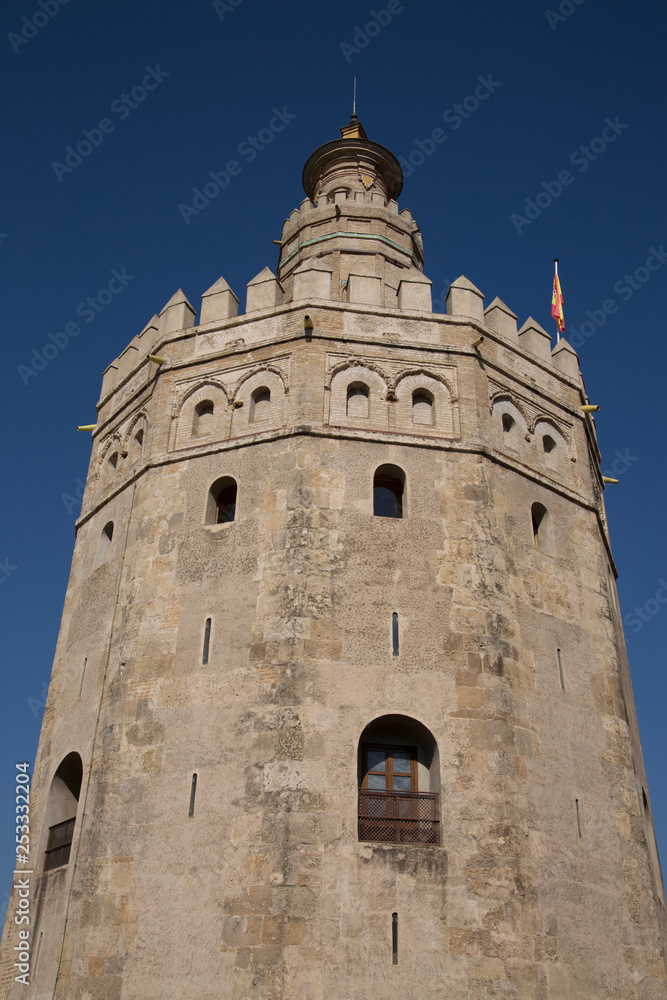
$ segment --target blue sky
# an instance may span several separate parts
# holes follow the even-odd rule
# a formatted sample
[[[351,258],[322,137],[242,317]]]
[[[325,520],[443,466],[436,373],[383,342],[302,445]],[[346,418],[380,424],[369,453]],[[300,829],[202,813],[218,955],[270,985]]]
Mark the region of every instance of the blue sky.
[[[0,526],[0,601],[4,617],[0,752],[0,899],[6,895],[13,863],[13,782],[15,761],[33,761],[74,541],[77,491],[85,478],[91,439],[75,426],[93,421],[103,371],[180,285],[198,310],[201,294],[222,274],[244,302],[246,283],[267,264],[274,269],[282,219],[303,199],[300,170],[313,148],[335,137],[349,116],[353,76],[358,77],[358,110],[368,134],[411,164],[400,201],[420,222],[435,300],[442,300],[450,282],[463,273],[491,299],[497,294],[524,320],[531,313],[549,332],[552,259],[559,256],[568,333],[578,346],[589,395],[602,406],[597,421],[604,471],[619,472],[619,483],[605,494],[655,824],[663,858],[667,856],[667,777],[664,769],[667,623],[664,494],[667,481],[663,427],[667,272],[664,184],[665,119],[664,4],[589,0],[448,3],[435,0],[261,4],[260,0],[161,2],[4,0],[0,38],[2,90],[6,94],[0,225],[0,264],[4,281],[3,435],[5,478]],[[225,188],[191,214],[195,192],[235,161]],[[277,112],[285,127],[263,139]]]

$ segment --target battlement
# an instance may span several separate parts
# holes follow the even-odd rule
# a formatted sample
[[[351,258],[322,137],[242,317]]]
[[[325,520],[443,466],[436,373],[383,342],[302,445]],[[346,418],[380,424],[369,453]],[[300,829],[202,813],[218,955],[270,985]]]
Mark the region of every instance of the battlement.
[[[388,321],[405,313],[414,314],[431,325],[430,335],[421,330],[418,337],[443,346],[448,340],[441,328],[453,322],[473,324],[484,336],[539,363],[549,365],[570,379],[580,380],[578,356],[564,337],[553,347],[550,335],[530,316],[518,330],[517,315],[497,296],[484,310],[484,294],[463,275],[451,284],[446,297],[446,313],[433,313],[431,297],[431,281],[417,268],[405,269],[390,305],[386,302],[380,276],[350,272],[343,288],[336,288],[331,265],[323,258],[313,257],[305,260],[293,270],[290,295],[268,266],[247,283],[245,311],[239,312],[239,299],[223,276],[202,294],[199,322],[194,308],[182,290],[178,289],[159,312],[155,314],[104,372],[100,404],[145,364],[151,364],[147,356],[164,349],[164,345],[195,336],[200,340],[195,352],[220,350],[229,344],[231,328],[256,321],[253,331],[243,333],[244,343],[249,345],[252,339],[266,340],[271,334],[267,316],[317,305],[352,309],[369,307],[386,315]],[[404,338],[408,335],[399,328],[393,336]],[[485,350],[483,340],[479,346],[482,356]],[[214,337],[219,330],[224,336]]]

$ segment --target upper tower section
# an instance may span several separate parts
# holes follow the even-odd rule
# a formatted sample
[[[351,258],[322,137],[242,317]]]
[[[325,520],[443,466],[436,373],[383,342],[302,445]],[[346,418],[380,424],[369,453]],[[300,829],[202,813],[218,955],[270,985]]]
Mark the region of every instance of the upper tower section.
[[[277,275],[288,299],[304,297],[305,293],[340,301],[361,302],[396,308],[400,281],[409,276],[417,283],[431,284],[423,276],[423,247],[419,227],[407,208],[400,213],[396,199],[402,190],[403,176],[399,162],[388,149],[368,139],[360,120],[353,114],[349,124],[340,129],[342,138],[324,144],[313,152],[304,166],[302,179],[307,198],[288,218],[283,227]]]

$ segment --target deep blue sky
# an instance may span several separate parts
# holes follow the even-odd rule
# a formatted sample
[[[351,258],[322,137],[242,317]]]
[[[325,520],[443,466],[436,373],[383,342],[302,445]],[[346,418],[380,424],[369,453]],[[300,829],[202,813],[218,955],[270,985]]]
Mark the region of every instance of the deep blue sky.
[[[421,224],[435,299],[462,272],[491,299],[497,294],[524,320],[530,313],[551,332],[550,301],[553,257],[559,256],[568,327],[576,329],[609,298],[618,308],[579,350],[589,395],[602,406],[597,423],[606,472],[621,452],[619,484],[605,492],[624,615],[643,607],[646,623],[625,629],[659,845],[667,858],[667,775],[664,769],[667,607],[654,598],[667,574],[665,551],[664,324],[667,266],[640,273],[634,290],[624,283],[667,238],[664,198],[665,138],[664,4],[593,0],[561,4],[571,14],[549,24],[546,2],[394,0],[392,20],[359,52],[341,49],[384,3],[233,0],[221,18],[210,1],[68,2],[24,44],[9,40],[40,8],[37,0],[4,0],[0,38],[5,114],[0,249],[4,285],[3,436],[5,479],[0,536],[4,657],[0,733],[0,901],[6,894],[13,865],[13,779],[16,760],[33,761],[74,541],[73,495],[86,474],[91,439],[75,427],[94,420],[103,370],[181,285],[198,311],[201,293],[223,274],[244,303],[246,283],[267,264],[274,269],[282,219],[302,200],[301,168],[313,148],[335,137],[349,116],[353,75],[358,76],[358,110],[369,136],[406,158],[437,127],[448,137],[405,182],[401,202]],[[243,169],[205,210],[185,224],[178,208],[232,158]],[[25,385],[17,370],[66,326],[77,321],[82,332]],[[115,127],[89,155],[59,180],[52,165],[106,117]],[[520,233],[510,218],[568,168],[573,181]],[[296,116],[252,162],[238,153],[239,144],[268,125],[275,107]],[[133,279],[90,323],[75,310],[123,268]],[[457,127],[442,114],[474,93],[479,78],[492,75],[494,92]],[[112,111],[111,105],[142,82],[148,67],[167,75],[136,108]],[[582,156],[570,155],[602,135],[606,118],[619,122],[614,140],[581,170]]]

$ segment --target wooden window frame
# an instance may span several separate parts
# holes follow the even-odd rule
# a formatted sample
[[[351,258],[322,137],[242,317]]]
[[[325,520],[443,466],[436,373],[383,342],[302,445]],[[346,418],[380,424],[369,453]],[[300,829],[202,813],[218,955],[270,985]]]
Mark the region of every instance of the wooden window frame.
[[[411,757],[411,768],[410,772],[411,784],[410,792],[418,792],[418,754],[417,747],[408,745],[363,743],[361,748],[362,754],[362,781],[360,787],[364,790],[368,788],[368,773],[386,775],[387,791],[398,791],[393,788],[393,752],[398,751],[404,753],[409,752]],[[368,771],[368,750],[382,750],[386,755],[386,772]]]
[[[45,872],[68,864],[70,855],[76,818],[76,816],[50,827],[45,852],[44,868]],[[58,843],[61,832],[65,835],[63,841]]]

